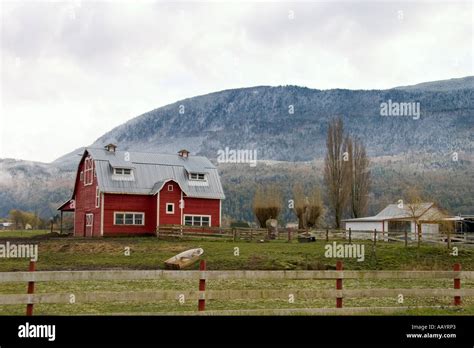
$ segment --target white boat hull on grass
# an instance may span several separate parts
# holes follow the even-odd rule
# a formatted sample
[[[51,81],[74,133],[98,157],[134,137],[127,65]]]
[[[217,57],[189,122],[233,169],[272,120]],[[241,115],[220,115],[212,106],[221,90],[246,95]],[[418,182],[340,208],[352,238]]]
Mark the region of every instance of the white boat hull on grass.
[[[190,266],[198,261],[200,257],[205,251],[201,248],[197,248],[195,249],[191,249],[183,252],[172,257],[165,261],[165,269],[183,269]]]

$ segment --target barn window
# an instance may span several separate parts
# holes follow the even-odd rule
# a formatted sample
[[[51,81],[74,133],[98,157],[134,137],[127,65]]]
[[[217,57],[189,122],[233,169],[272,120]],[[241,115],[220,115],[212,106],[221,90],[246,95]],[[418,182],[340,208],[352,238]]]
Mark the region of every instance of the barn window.
[[[134,224],[137,225],[143,225],[143,214],[134,214]]]
[[[134,214],[125,214],[125,223],[126,225],[130,225],[134,224]]]
[[[80,173],[80,180],[82,183],[84,175],[84,174],[82,170]]]
[[[174,214],[174,203],[166,203],[166,213],[169,214]]]
[[[144,213],[124,212],[116,212],[114,213],[115,219],[114,217],[115,225],[144,225]]]
[[[87,157],[85,160],[84,169],[84,186],[91,185],[93,182],[93,161],[91,157]]]
[[[205,174],[199,173],[190,173],[190,179],[193,180],[205,181]]]
[[[115,217],[115,224],[118,225],[122,225],[124,222],[123,217],[124,219],[124,214],[116,214]]]
[[[96,186],[96,208],[99,208],[100,206],[100,193],[99,186]]]
[[[185,225],[190,226],[192,226],[192,222],[193,222],[192,216],[185,215],[187,216],[184,217]]]
[[[87,215],[86,213],[86,226],[89,227],[93,226],[93,215],[92,213],[88,213]]]
[[[168,191],[173,191],[173,185],[168,185]]]
[[[184,224],[188,226],[211,226],[211,217],[208,215],[201,216],[199,215],[185,215],[184,218]]]
[[[114,168],[114,174],[119,175],[131,175],[131,169],[129,168]]]

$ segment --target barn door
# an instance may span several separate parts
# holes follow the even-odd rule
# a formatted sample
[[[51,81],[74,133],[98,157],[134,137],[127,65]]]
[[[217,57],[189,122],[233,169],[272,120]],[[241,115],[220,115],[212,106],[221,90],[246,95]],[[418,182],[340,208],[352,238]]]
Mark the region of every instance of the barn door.
[[[92,213],[89,213],[85,214],[85,225],[84,236],[87,237],[92,237],[93,233],[93,228],[94,214]]]

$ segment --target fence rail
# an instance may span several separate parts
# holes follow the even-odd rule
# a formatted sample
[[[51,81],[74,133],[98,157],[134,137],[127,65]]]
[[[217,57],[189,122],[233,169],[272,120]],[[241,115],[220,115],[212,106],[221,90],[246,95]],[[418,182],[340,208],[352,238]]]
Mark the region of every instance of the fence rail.
[[[29,284],[27,294],[0,294],[0,305],[27,304],[27,315],[33,315],[33,304],[62,304],[71,303],[71,295],[74,295],[74,303],[113,302],[131,302],[178,301],[182,298],[189,300],[198,301],[198,311],[205,311],[206,300],[237,300],[288,299],[291,295],[296,299],[336,299],[336,308],[343,308],[343,298],[371,298],[396,297],[401,294],[406,297],[453,297],[455,305],[461,305],[461,297],[474,297],[474,289],[470,288],[461,289],[461,279],[474,279],[474,271],[461,271],[460,264],[455,264],[454,271],[342,271],[342,262],[338,260],[338,271],[212,271],[205,270],[205,262],[202,260],[199,271],[140,270],[74,271],[43,271],[37,272],[30,266],[30,272],[0,272],[0,282],[24,282]],[[198,290],[171,290],[141,291],[69,293],[50,293],[34,294],[34,283],[39,282],[59,281],[122,280],[150,280],[152,279],[197,280],[199,285]],[[336,280],[336,289],[254,289],[244,290],[238,289],[206,290],[206,281],[221,280],[240,280],[238,279],[264,280]],[[374,279],[454,279],[454,288],[428,288],[388,289],[384,288],[364,289],[343,289],[343,279],[369,280]],[[369,311],[377,307],[363,307]],[[322,308],[316,310],[326,310]]]
[[[259,270],[199,271],[145,270],[109,270],[105,271],[51,271],[29,272],[0,272],[0,282],[36,282],[59,281],[78,281],[95,280],[99,281],[126,280],[158,280],[162,279],[173,280],[197,280],[203,277],[209,280],[237,280],[241,279],[254,280],[322,280],[345,279],[427,279],[451,279],[455,278],[466,279],[474,279],[474,271],[353,271],[347,270],[343,271],[329,270],[304,270],[272,271]]]
[[[176,225],[166,225],[157,227],[156,233],[157,237],[162,239],[171,238],[177,238],[181,239],[192,238],[207,238],[222,239],[236,241],[265,241],[273,239],[290,241],[310,235],[325,241],[345,239],[352,243],[353,240],[370,240],[374,242],[380,241],[391,242],[402,242],[407,246],[414,243],[431,243],[447,245],[448,248],[454,245],[461,244],[469,244],[474,245],[474,235],[454,233],[445,234],[441,233],[437,234],[432,234],[424,233],[420,235],[416,233],[404,231],[364,231],[354,230],[316,229],[310,230],[304,229],[280,228],[276,236],[271,237],[268,229],[260,228],[248,228],[236,227],[232,228],[222,227],[200,227]]]

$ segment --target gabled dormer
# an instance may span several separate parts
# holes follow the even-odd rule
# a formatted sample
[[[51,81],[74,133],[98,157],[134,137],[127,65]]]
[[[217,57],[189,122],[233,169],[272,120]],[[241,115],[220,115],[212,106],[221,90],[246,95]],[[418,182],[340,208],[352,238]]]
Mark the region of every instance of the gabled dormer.
[[[196,171],[186,171],[188,180],[188,185],[191,186],[209,186],[208,177],[209,174],[204,172]]]
[[[135,169],[128,152],[120,153],[116,151],[117,146],[113,144],[109,144],[105,146],[106,152],[108,154],[107,158],[111,171],[112,180],[117,181],[135,181],[135,177],[134,172]]]
[[[193,172],[189,172],[188,175],[189,180],[203,181],[207,181],[206,173]]]
[[[110,163],[112,170],[112,180],[117,181],[135,181],[134,169],[133,166],[129,165],[114,165]]]

